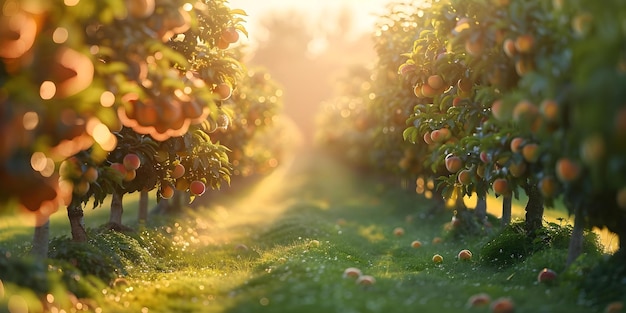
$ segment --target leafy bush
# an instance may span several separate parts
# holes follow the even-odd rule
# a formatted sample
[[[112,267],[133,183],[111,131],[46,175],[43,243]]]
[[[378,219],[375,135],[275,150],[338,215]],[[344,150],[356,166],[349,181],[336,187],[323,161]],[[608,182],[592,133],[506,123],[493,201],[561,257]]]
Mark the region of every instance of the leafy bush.
[[[591,268],[587,267],[585,272],[582,273],[582,279],[580,285],[581,291],[580,295],[581,301],[590,302],[589,304],[597,306],[602,306],[614,301],[626,301],[626,252],[617,253],[609,258],[593,265],[596,265]]]
[[[46,292],[49,288],[49,281],[45,271],[47,267],[45,263],[34,259],[30,257],[21,257],[11,256],[11,254],[0,251],[0,280],[4,282],[10,282],[23,287],[29,288],[38,293]]]
[[[108,231],[94,237],[90,241],[91,244],[105,254],[114,255],[119,259],[120,265],[120,272],[126,274],[130,268],[137,266],[141,268],[148,268],[157,266],[155,260],[146,248],[142,246],[138,240],[127,234],[115,231]]]
[[[526,231],[524,222],[515,222],[504,228],[501,232],[497,234],[481,248],[481,260],[485,263],[500,267],[511,265],[523,260],[537,252],[546,249],[560,249],[567,250],[569,245],[572,229],[572,225],[561,226],[554,223],[549,223],[544,227],[536,232],[535,236],[529,236]],[[599,244],[597,236],[592,232],[586,232],[584,236],[583,245],[583,253],[587,253],[598,256],[602,250]]]
[[[85,275],[91,274],[101,279],[106,282],[110,281],[120,275],[126,274],[124,264],[119,255],[98,249],[95,245],[89,242],[74,242],[66,237],[58,237],[51,240],[50,245],[49,258],[60,260],[65,260],[78,269]]]

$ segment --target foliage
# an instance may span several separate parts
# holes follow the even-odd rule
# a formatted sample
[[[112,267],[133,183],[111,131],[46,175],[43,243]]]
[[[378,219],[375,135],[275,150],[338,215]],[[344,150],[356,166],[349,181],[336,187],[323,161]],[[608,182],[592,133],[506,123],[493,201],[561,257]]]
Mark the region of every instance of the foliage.
[[[572,226],[568,225],[562,226],[555,223],[548,223],[545,227],[538,230],[534,237],[528,236],[523,222],[517,222],[506,226],[499,232],[493,235],[490,240],[485,243],[480,250],[481,262],[501,268],[523,261],[534,254],[544,250],[556,250],[567,251],[572,230]],[[597,235],[592,232],[586,232],[584,239],[584,253],[589,254],[596,257],[600,256],[602,249],[598,242]]]
[[[128,274],[120,255],[110,253],[110,251],[103,251],[96,246],[89,242],[74,242],[66,237],[58,237],[52,239],[50,243],[49,257],[58,260],[63,260],[76,267],[81,272],[86,275],[92,275],[97,277],[103,281],[109,282],[119,276]]]
[[[5,47],[0,54],[0,79],[2,90],[2,132],[16,134],[15,140],[7,141],[2,152],[2,182],[14,181],[4,187],[0,198],[4,203],[15,197],[29,210],[39,212],[43,221],[61,203],[68,204],[74,197],[85,203],[93,197],[95,207],[122,182],[106,168],[136,148],[144,167],[139,169],[139,181],[126,174],[123,185],[125,192],[154,188],[165,175],[153,160],[156,142],[185,135],[191,126],[207,122],[212,132],[228,118],[220,106],[229,98],[245,68],[228,46],[237,41],[240,33],[248,34],[242,25],[244,10],[228,8],[225,1],[197,1],[190,3],[176,0],[160,1],[145,0],[111,1],[104,3],[45,3],[37,1],[28,4],[9,0],[2,2],[2,25],[20,25],[20,27],[4,28],[2,43]],[[215,189],[230,175],[225,154],[216,158],[222,148],[207,137],[197,142],[203,165],[192,168],[206,170],[209,174],[196,176]],[[58,182],[57,165],[69,157],[78,171]],[[93,167],[100,176],[92,181],[85,181],[82,174]],[[37,197],[27,196],[29,187],[35,193]]]
[[[219,129],[211,135],[212,139],[230,148],[229,159],[233,165],[233,175],[249,176],[254,174],[267,173],[277,166],[281,157],[281,151],[280,144],[272,146],[271,141],[282,142],[281,138],[273,138],[269,140],[261,141],[262,137],[281,127],[277,122],[279,112],[283,106],[283,90],[272,77],[268,70],[261,68],[247,69],[238,87],[234,92],[230,102],[224,105],[225,109],[229,111],[232,118],[228,126]],[[278,136],[276,132],[271,137]]]
[[[11,254],[3,251],[0,260],[0,279],[4,282],[12,282],[28,288],[38,293],[43,293],[50,289],[50,282],[49,282],[46,274],[47,266],[46,264],[32,258],[16,256],[11,256]]]

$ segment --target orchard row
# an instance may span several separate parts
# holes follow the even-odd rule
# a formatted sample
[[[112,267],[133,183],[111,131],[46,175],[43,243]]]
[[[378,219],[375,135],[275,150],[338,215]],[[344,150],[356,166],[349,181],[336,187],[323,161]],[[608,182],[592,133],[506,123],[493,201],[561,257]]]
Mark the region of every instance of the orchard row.
[[[486,198],[490,193],[504,199],[502,223],[509,224],[511,199],[523,192],[529,197],[526,212],[526,230],[531,237],[542,225],[544,207],[552,206],[555,200],[562,200],[575,219],[569,262],[580,253],[582,230],[594,226],[608,228],[620,237],[622,245],[626,237],[626,116],[626,51],[622,43],[626,40],[626,29],[621,21],[626,11],[626,5],[618,1],[600,4],[589,1],[450,0],[425,3],[396,4],[381,18],[375,39],[379,58],[373,74],[366,72],[360,77],[351,74],[351,93],[327,103],[327,109],[319,122],[335,127],[321,131],[318,138],[328,145],[352,146],[345,155],[361,165],[416,181],[417,191],[441,201],[457,199],[454,220],[465,232],[485,228]],[[460,199],[475,194],[479,199],[477,207],[469,211]]]
[[[44,225],[61,204],[67,206],[74,240],[85,241],[87,236],[83,221],[83,206],[92,200],[96,208],[111,194],[111,228],[121,224],[123,194],[139,191],[145,197],[150,190],[157,190],[158,201],[176,197],[191,201],[209,189],[218,189],[224,184],[230,184],[231,176],[247,176],[269,172],[278,164],[280,147],[260,144],[272,129],[281,128],[276,115],[282,104],[282,90],[263,69],[248,69],[241,61],[241,53],[235,44],[246,30],[242,25],[245,11],[229,8],[226,1],[132,0],[90,1],[26,1],[4,0],[0,6],[0,126],[3,134],[0,149],[0,197],[2,213],[10,214],[13,202],[37,216],[38,225]],[[147,217],[144,206],[139,219]]]

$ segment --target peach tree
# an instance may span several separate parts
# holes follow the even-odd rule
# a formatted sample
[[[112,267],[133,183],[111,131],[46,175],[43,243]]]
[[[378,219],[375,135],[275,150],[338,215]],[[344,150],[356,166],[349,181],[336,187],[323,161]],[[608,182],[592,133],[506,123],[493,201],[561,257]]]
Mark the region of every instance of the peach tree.
[[[2,89],[3,131],[15,134],[3,144],[2,160],[3,201],[17,200],[26,208],[39,214],[39,223],[44,223],[61,201],[67,204],[85,203],[92,196],[99,205],[106,194],[155,188],[154,175],[140,175],[141,181],[132,178],[137,171],[166,168],[168,164],[159,165],[153,152],[158,142],[191,133],[185,141],[186,148],[172,151],[178,163],[188,159],[190,153],[198,153],[201,164],[189,164],[188,177],[215,188],[230,175],[224,147],[212,142],[202,127],[195,125],[205,122],[210,132],[228,121],[228,117],[219,107],[230,94],[243,67],[224,50],[245,30],[240,24],[243,11],[229,9],[223,1],[198,1],[191,3],[179,1],[127,0],[129,1],[44,3],[35,1],[3,1],[0,85]],[[122,163],[126,155],[136,155],[146,167],[127,166],[116,172],[108,170],[109,165]],[[59,179],[58,164],[68,158],[65,175]],[[157,182],[167,175],[156,171]],[[30,196],[35,189],[37,197]]]
[[[442,138],[460,138],[440,145],[433,152],[433,163],[455,164],[449,170],[454,173],[442,178],[444,185],[464,193],[477,192],[489,184],[497,194],[516,192],[520,186],[529,196],[526,221],[529,231],[540,227],[544,199],[548,205],[561,196],[571,213],[576,217],[574,231],[582,235],[582,227],[607,227],[622,237],[623,229],[623,182],[617,173],[623,170],[623,145],[620,139],[624,113],[619,85],[623,82],[623,50],[617,43],[624,38],[622,30],[600,35],[603,29],[619,28],[611,17],[619,15],[620,5],[613,9],[581,1],[571,6],[556,1],[549,3],[538,1],[452,1],[436,4],[407,61],[400,69],[412,84],[418,97],[429,99],[428,103],[417,107],[409,122],[413,123],[405,132],[405,138],[415,142],[422,137],[433,140],[432,132],[447,128]],[[596,56],[590,46],[600,48],[606,55]],[[445,83],[442,87],[438,83],[437,75]],[[573,234],[573,252],[577,249]]]

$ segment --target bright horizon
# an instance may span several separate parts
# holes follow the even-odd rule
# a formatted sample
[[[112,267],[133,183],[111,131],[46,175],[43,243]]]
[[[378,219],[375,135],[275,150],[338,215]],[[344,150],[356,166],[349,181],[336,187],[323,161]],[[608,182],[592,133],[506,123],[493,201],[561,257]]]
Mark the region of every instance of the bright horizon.
[[[266,36],[265,31],[260,25],[262,19],[273,12],[278,13],[293,11],[306,12],[308,20],[302,22],[313,23],[320,19],[320,16],[328,16],[333,19],[343,8],[347,8],[352,12],[353,24],[351,31],[354,35],[373,33],[376,19],[380,14],[385,12],[385,8],[392,1],[384,0],[321,0],[313,2],[308,1],[304,2],[296,1],[274,0],[268,0],[261,2],[257,0],[232,0],[227,3],[232,9],[243,9],[247,14],[244,25],[249,33],[249,39],[243,38],[242,43],[249,44],[254,46]]]

